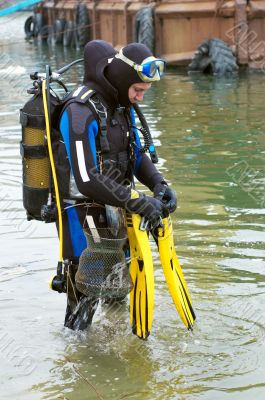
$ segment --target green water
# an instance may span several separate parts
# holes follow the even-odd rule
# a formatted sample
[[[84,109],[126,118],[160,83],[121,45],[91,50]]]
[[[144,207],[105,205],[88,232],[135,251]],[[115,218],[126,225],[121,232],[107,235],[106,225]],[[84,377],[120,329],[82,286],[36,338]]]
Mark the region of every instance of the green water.
[[[47,282],[55,271],[58,254],[58,245],[54,226],[33,222],[26,222],[21,200],[21,162],[19,153],[20,127],[18,121],[18,111],[28,97],[24,91],[30,84],[28,77],[29,72],[43,69],[48,61],[54,69],[79,57],[80,53],[74,50],[50,49],[44,46],[24,42],[22,28],[25,17],[21,14],[1,25],[2,39],[0,69],[1,94],[0,103],[0,238],[1,242],[0,289],[1,324],[0,331],[1,399],[29,400],[34,399],[58,399],[79,400],[83,399],[192,400],[264,400],[264,385],[265,351],[264,344],[265,322],[264,248],[265,234],[264,156],[265,148],[264,122],[265,74],[250,74],[228,79],[207,78],[199,75],[191,76],[171,69],[162,81],[147,93],[143,107],[154,136],[160,158],[159,169],[178,192],[179,206],[174,218],[177,249],[192,297],[197,319],[193,333],[188,333],[181,322],[167,291],[155,247],[153,246],[156,283],[154,322],[150,338],[144,343],[132,335],[129,327],[128,304],[118,309],[99,307],[91,330],[82,334],[63,329],[65,297],[49,290]],[[82,67],[78,66],[65,76],[70,88],[82,81]]]

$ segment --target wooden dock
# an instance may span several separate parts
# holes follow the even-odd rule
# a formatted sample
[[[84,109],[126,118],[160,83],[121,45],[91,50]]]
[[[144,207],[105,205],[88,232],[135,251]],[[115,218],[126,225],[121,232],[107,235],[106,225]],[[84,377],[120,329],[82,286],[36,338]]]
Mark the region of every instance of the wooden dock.
[[[86,0],[81,3],[86,5],[89,18],[89,39],[103,39],[118,47],[137,40],[137,25],[136,21],[137,13],[145,7],[151,7],[153,14],[152,26],[154,39],[154,51],[157,56],[164,57],[170,64],[185,65],[189,63],[195,50],[204,40],[212,38],[219,38],[225,41],[234,51],[239,64],[248,65],[252,68],[263,68],[265,64],[265,0],[210,0],[206,1],[192,0],[165,0],[150,2],[135,0],[130,1],[124,0]],[[53,25],[57,19],[63,18],[67,20],[76,21],[76,14],[77,0],[45,0],[41,8],[48,25]]]

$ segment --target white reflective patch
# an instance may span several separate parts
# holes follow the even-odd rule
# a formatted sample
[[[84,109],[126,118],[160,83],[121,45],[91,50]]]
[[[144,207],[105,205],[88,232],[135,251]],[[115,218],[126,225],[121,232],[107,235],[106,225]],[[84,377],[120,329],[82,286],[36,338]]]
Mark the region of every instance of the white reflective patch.
[[[82,100],[86,98],[92,91],[93,93],[93,90],[91,89],[89,90],[82,95],[81,98]]]
[[[95,243],[100,243],[101,241],[101,239],[98,231],[95,225],[93,217],[89,215],[87,215],[86,218],[87,223],[90,230]]]
[[[82,87],[77,88],[73,94],[72,97],[74,97],[78,96],[78,95],[82,90],[84,86],[80,86]]]
[[[85,162],[84,152],[83,145],[82,141],[76,141],[76,148],[78,163],[80,174],[83,181],[83,182],[87,182],[90,181],[89,177],[87,173]]]

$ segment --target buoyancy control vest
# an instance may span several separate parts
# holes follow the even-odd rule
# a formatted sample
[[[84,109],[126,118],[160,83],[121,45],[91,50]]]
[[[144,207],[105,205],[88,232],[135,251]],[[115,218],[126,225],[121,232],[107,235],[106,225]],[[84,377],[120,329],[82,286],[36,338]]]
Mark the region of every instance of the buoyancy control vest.
[[[108,175],[119,184],[132,181],[134,167],[135,165],[135,138],[129,110],[122,108],[108,109],[104,102],[96,92],[90,89],[85,86],[81,86],[70,94],[63,111],[73,103],[86,105],[98,123],[99,131],[95,139],[96,149],[97,167],[99,172],[104,175]],[[67,176],[63,185],[61,185],[60,190],[64,197],[68,199],[76,196],[76,188],[72,191],[74,186],[72,183],[72,173],[69,169],[69,161],[66,166],[62,167],[62,175]],[[58,172],[61,176],[60,169],[60,160],[66,160],[66,153],[64,148],[60,152],[60,147],[57,152],[62,154],[58,159]],[[77,197],[84,197],[79,193]],[[63,182],[63,177],[59,181]],[[59,142],[59,147],[62,145]]]
[[[77,193],[73,194],[71,188],[75,185],[67,158],[66,149],[59,130],[59,120],[64,109],[72,102],[87,104],[99,122],[99,135],[96,143],[101,173],[108,174],[114,166],[122,171],[121,176],[122,180],[131,178],[134,161],[132,124],[129,128],[129,141],[128,152],[113,152],[112,146],[107,137],[107,118],[106,109],[95,92],[84,86],[82,87],[78,96],[73,96],[73,92],[68,92],[65,86],[60,80],[60,71],[64,72],[75,63],[82,60],[77,60],[53,74],[47,79],[48,73],[44,74],[35,73],[30,76],[33,81],[33,88],[29,89],[28,93],[33,95],[20,111],[20,122],[22,126],[22,139],[20,146],[23,168],[23,205],[26,210],[28,220],[34,219],[53,223],[56,219],[56,208],[54,200],[55,195],[54,188],[54,178],[51,172],[51,162],[48,151],[45,118],[42,89],[42,79],[48,81],[48,106],[52,145],[52,151],[54,158],[56,173],[58,177],[60,197],[70,199],[78,195],[76,186],[74,189]],[[142,125],[141,131],[144,137],[144,145],[142,151],[149,151],[153,162],[158,162],[148,126],[138,106],[134,108]],[[65,88],[65,95],[60,99],[55,92],[50,90],[50,82],[57,82]],[[118,123],[114,117],[112,124]],[[128,114],[128,122],[131,119]]]

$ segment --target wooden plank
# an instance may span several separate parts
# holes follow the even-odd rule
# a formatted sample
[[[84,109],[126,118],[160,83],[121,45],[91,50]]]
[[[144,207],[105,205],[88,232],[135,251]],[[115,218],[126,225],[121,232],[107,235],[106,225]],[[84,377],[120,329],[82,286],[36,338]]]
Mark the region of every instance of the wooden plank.
[[[157,45],[156,50],[158,54],[171,54],[195,51],[198,46],[205,40],[215,37],[222,39],[230,45],[234,44],[234,41],[226,37],[226,32],[232,29],[234,24],[234,18],[225,18],[214,16],[199,16],[196,18],[188,18],[178,15],[173,18],[171,15],[158,15],[156,18],[156,31]],[[173,37],[172,41],[172,32],[174,32]]]
[[[212,16],[213,17],[195,18],[191,19],[191,26],[192,38],[190,47],[185,50],[196,50],[197,47],[204,41],[210,38],[217,37],[219,36],[219,18]]]
[[[116,13],[115,14],[113,20],[113,26],[114,30],[113,35],[113,43],[112,41],[113,46],[121,47],[125,45],[126,44],[125,25],[124,20],[124,16],[121,12],[120,14]]]
[[[186,3],[184,4],[191,3],[198,3],[199,1],[201,2],[205,2],[205,1],[214,3],[215,4],[217,3],[215,2],[219,0],[202,0],[203,1],[199,0],[161,0],[161,3],[165,3],[174,2],[175,4],[182,3]],[[229,1],[227,0],[221,0],[222,2],[223,3]]]
[[[161,18],[156,14],[155,15],[155,52],[154,52],[156,56],[158,56],[164,52],[163,50],[162,35],[162,27],[163,19]]]
[[[124,10],[124,16],[123,14],[124,21],[125,27],[124,25],[125,35],[125,39],[126,43],[129,43],[133,41],[132,34],[132,20],[128,12],[129,1],[128,3],[127,1]]]
[[[251,68],[260,69],[264,70],[265,66],[265,42],[264,38],[265,26],[265,20],[261,18],[256,18],[249,21],[248,49],[249,61],[249,65]],[[250,33],[254,33],[251,35],[250,37]]]
[[[174,53],[179,53],[192,50],[191,45],[191,23],[190,19],[186,18],[163,18],[162,23],[162,50],[163,54]],[[174,36],[172,41],[172,32],[174,32]]]
[[[44,3],[43,6],[45,8],[50,9],[48,8],[53,8],[54,6],[54,2],[52,1],[48,1]]]
[[[169,65],[173,66],[188,65],[191,61],[193,56],[193,52],[180,52],[182,53],[167,54],[161,55],[161,58],[165,60],[168,66]]]
[[[145,6],[149,5],[145,3],[141,1],[142,2],[135,2],[131,3],[128,7],[128,11],[135,13],[139,10]]]
[[[76,0],[72,0],[68,1],[64,0],[65,1],[58,1],[55,6],[56,9],[63,9],[61,10],[68,9],[75,9],[78,3],[78,1]]]
[[[161,3],[165,3],[174,2],[175,4],[182,3],[186,3],[184,4],[191,3],[197,3],[202,0],[162,0],[161,1]],[[215,4],[217,3],[215,2],[219,0],[203,0],[201,1],[203,2],[207,1]],[[221,0],[222,2],[224,1],[222,0]],[[224,0],[226,1],[228,0]]]
[[[99,38],[103,40],[107,41],[111,43],[113,42],[112,31],[112,25],[110,15],[110,13],[104,12],[100,12],[102,13],[98,13],[98,18],[100,30],[99,34]]]
[[[96,7],[97,11],[109,11],[109,13],[112,9],[112,4],[110,3],[98,3]]]
[[[220,38],[228,44],[228,45],[233,46],[235,45],[235,36],[233,32],[235,28],[235,18],[224,18],[220,20]],[[229,37],[227,33],[229,32],[233,33]]]
[[[207,13],[214,14],[216,9],[215,4],[216,3],[212,2],[207,1],[209,2],[183,3],[169,3],[167,4],[163,3],[157,6],[156,9],[156,13],[161,15],[162,14],[171,14],[169,13],[176,14],[188,15],[190,16],[194,14],[205,13]]]
[[[93,4],[93,7],[91,11],[92,21],[91,20],[92,26],[92,39],[97,40],[95,39],[100,38],[100,23],[99,16],[96,10],[96,3],[95,1],[91,4]]]
[[[248,64],[248,45],[247,34],[248,30],[247,19],[247,0],[236,0],[235,24],[230,30],[228,35],[232,39],[233,36],[236,47],[236,54],[239,64]]]
[[[265,16],[265,2],[264,0],[256,1],[252,0],[250,1],[249,2],[249,10],[248,15],[249,19],[254,18],[264,18]]]

